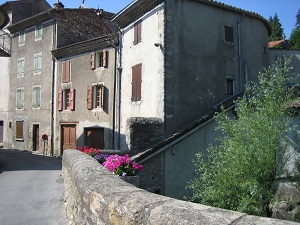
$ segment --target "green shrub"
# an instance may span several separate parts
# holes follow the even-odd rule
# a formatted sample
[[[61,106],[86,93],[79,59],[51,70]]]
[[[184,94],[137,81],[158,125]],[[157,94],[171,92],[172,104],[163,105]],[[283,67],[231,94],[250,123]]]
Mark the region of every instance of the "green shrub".
[[[292,97],[293,88],[287,88],[288,78],[290,71],[290,59],[283,58],[276,64],[260,73],[258,83],[251,83],[247,86],[244,96],[237,100],[236,105],[236,115],[237,119],[231,119],[224,110],[215,117],[218,124],[218,129],[222,131],[223,135],[220,139],[220,145],[216,146],[211,146],[208,150],[208,155],[198,154],[195,162],[197,169],[197,177],[190,182],[187,187],[193,190],[193,196],[192,200],[204,204],[227,209],[243,212],[254,215],[265,216],[270,216],[268,206],[274,194],[276,185],[276,175],[280,173],[281,166],[279,166],[284,154],[284,148],[281,144],[285,135],[290,128],[289,124],[288,109],[290,105]]]

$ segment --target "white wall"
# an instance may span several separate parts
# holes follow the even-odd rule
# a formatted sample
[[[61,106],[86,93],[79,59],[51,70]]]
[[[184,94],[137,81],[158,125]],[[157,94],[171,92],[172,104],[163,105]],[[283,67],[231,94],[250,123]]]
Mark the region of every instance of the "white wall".
[[[122,30],[123,35],[122,40],[123,49],[122,52],[122,60],[121,95],[121,134],[125,134],[127,119],[131,117],[154,117],[163,118],[164,112],[164,57],[163,48],[155,47],[154,43],[164,43],[164,9],[163,5],[159,5],[155,9],[138,19],[142,19],[142,41],[136,45],[133,44],[134,36],[134,31],[133,26],[135,21],[127,27]],[[138,64],[142,63],[142,78],[141,101],[137,102],[132,102],[131,99],[132,91],[131,87],[132,77],[131,67]],[[124,138],[121,142],[121,149],[126,149],[127,147]]]

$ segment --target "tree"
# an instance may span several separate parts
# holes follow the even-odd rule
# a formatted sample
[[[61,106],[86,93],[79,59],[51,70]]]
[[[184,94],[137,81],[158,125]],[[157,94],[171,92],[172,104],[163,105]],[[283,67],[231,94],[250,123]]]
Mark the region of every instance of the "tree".
[[[296,17],[296,25],[295,23],[296,28],[299,28],[300,26],[300,10],[298,10]]]
[[[283,29],[279,19],[277,13],[275,13],[274,18],[270,17],[269,20],[268,19],[271,29],[271,33],[269,37],[269,41],[274,41],[281,40],[283,38],[284,32],[283,34]]]
[[[300,49],[300,25],[298,28],[294,28],[291,34],[290,39],[290,41],[289,39],[291,45],[293,49]]]
[[[219,128],[223,133],[218,146],[211,146],[208,150],[208,155],[201,154],[197,154],[195,164],[197,168],[197,177],[190,182],[187,187],[193,190],[193,195],[192,200],[208,205],[243,212],[250,214],[264,216],[270,216],[268,206],[274,194],[276,185],[276,174],[278,174],[278,165],[283,162],[277,160],[283,157],[284,152],[284,148],[280,148],[282,142],[283,134],[289,130],[288,108],[292,98],[292,88],[286,88],[287,79],[290,69],[290,59],[284,59],[273,66],[265,70],[259,74],[259,83],[251,83],[247,88],[244,95],[236,103],[236,114],[238,119],[231,119],[225,111],[221,112],[215,117]]]

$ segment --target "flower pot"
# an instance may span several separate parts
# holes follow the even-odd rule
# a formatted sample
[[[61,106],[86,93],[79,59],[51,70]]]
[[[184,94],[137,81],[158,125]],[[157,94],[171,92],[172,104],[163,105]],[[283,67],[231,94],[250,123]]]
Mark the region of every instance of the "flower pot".
[[[129,183],[137,187],[139,187],[139,176],[135,175],[137,176],[126,176],[122,177],[124,176],[119,176],[120,178],[128,183]]]

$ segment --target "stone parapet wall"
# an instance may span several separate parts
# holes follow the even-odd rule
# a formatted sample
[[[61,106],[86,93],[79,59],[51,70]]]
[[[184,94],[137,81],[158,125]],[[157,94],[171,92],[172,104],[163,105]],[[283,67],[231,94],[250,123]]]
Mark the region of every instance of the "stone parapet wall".
[[[244,225],[248,224],[281,225],[295,225],[300,223],[290,222],[267,218],[251,216],[243,213],[220,209],[198,204],[182,201],[159,195],[150,193],[127,183],[116,176],[103,167],[93,158],[79,151],[73,150],[65,150],[63,156],[63,174],[66,190],[66,213],[71,225],[90,225],[94,224],[105,225],[139,225],[143,224],[148,225],[182,225],[186,224],[201,225],[223,225],[227,224]]]

